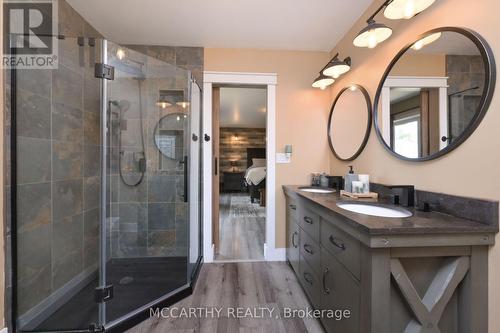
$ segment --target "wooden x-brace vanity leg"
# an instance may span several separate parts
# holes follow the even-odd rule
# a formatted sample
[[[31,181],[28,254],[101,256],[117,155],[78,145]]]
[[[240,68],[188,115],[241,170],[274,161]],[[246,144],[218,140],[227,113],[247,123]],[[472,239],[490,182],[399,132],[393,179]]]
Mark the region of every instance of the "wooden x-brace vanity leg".
[[[404,333],[440,333],[438,325],[440,319],[450,299],[454,293],[458,285],[463,279],[467,273],[470,267],[470,261],[469,257],[464,256],[462,257],[452,257],[445,259],[443,265],[438,271],[422,299],[421,299],[407,274],[399,259],[391,259],[391,273],[415,317],[407,326]]]

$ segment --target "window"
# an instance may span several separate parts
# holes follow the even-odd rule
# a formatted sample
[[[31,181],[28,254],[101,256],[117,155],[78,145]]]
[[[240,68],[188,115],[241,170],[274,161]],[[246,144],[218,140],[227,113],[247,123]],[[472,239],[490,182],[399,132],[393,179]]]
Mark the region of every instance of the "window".
[[[418,158],[420,154],[420,113],[408,116],[393,120],[393,148],[396,153],[403,156],[410,158]]]

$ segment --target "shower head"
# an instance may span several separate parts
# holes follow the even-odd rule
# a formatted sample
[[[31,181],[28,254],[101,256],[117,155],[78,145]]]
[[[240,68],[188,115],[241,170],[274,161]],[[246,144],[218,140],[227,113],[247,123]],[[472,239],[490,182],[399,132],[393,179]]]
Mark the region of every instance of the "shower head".
[[[113,100],[109,100],[109,104],[116,107],[121,111],[125,112],[126,111],[130,108],[130,102],[126,100],[119,100],[121,101]]]

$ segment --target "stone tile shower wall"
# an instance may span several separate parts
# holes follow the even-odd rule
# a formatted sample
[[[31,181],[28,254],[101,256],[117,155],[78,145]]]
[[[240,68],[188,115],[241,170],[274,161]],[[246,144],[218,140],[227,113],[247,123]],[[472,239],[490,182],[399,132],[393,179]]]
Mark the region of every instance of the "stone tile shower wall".
[[[160,91],[181,91],[188,100],[189,71],[177,70],[170,77],[160,78],[147,78],[139,83],[137,79],[119,78],[109,84],[109,98],[113,100],[126,101],[131,105],[122,116],[122,121],[118,123],[117,114],[113,115],[112,122],[110,155],[112,167],[110,171],[111,193],[109,251],[110,259],[120,258],[169,257],[186,257],[188,253],[188,205],[184,201],[184,178],[183,165],[178,162],[164,159],[154,143],[154,131],[160,119],[165,115],[187,112],[182,107],[175,105],[162,109],[157,103],[159,99]],[[165,66],[161,61],[179,68],[193,70],[198,79],[202,83],[203,55],[203,48],[166,47],[158,46],[135,46],[126,46],[138,52],[130,51],[129,57],[139,57],[146,67]],[[136,187],[127,186],[120,177],[118,159],[120,155],[118,143],[118,131],[122,134],[122,168],[125,178],[129,181],[138,180],[138,163],[134,159],[134,155],[141,151],[139,99],[139,84],[141,84],[143,109],[144,132],[147,168],[143,181]],[[187,155],[187,141],[182,148],[182,156]],[[183,129],[177,124],[171,124],[172,129]],[[185,121],[182,117],[181,124]]]
[[[99,250],[99,160],[100,94],[99,81],[94,78],[94,60],[100,52],[97,47],[88,46],[86,38],[84,47],[78,46],[75,37],[80,36],[99,38],[100,34],[64,1],[59,1],[59,30],[67,39],[59,40],[59,68],[55,70],[17,70],[17,196],[18,288],[18,314],[22,315],[73,280],[96,273]],[[10,196],[10,86],[10,73],[6,73],[7,84],[6,99],[6,153],[9,158],[6,165],[7,201]],[[7,228],[7,243],[10,244],[10,228]],[[9,294],[11,291],[11,280],[7,279]],[[10,227],[10,212],[6,223]]]
[[[483,59],[480,55],[474,56],[470,55],[446,55],[446,71],[448,78],[448,86],[449,84],[448,95],[452,94],[474,87],[478,87],[478,89],[470,90],[461,94],[451,98],[449,107],[452,115],[451,127],[452,135],[456,138],[469,125],[472,118],[475,114],[484,88],[485,72]]]

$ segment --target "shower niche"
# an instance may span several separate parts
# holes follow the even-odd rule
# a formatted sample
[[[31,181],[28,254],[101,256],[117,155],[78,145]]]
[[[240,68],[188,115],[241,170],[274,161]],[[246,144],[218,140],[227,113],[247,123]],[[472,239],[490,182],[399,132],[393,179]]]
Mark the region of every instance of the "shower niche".
[[[67,37],[59,41],[60,62],[58,70],[11,71],[8,76],[11,119],[11,177],[7,189],[11,195],[12,265],[12,314],[10,326],[14,331],[27,332],[122,330],[133,322],[149,314],[148,309],[156,304],[167,305],[180,295],[187,295],[191,289],[201,262],[200,237],[200,174],[201,170],[200,151],[200,124],[201,90],[189,71],[103,39],[95,39],[82,45],[81,39]],[[114,68],[114,79],[110,80],[95,76],[95,63],[104,63]]]

